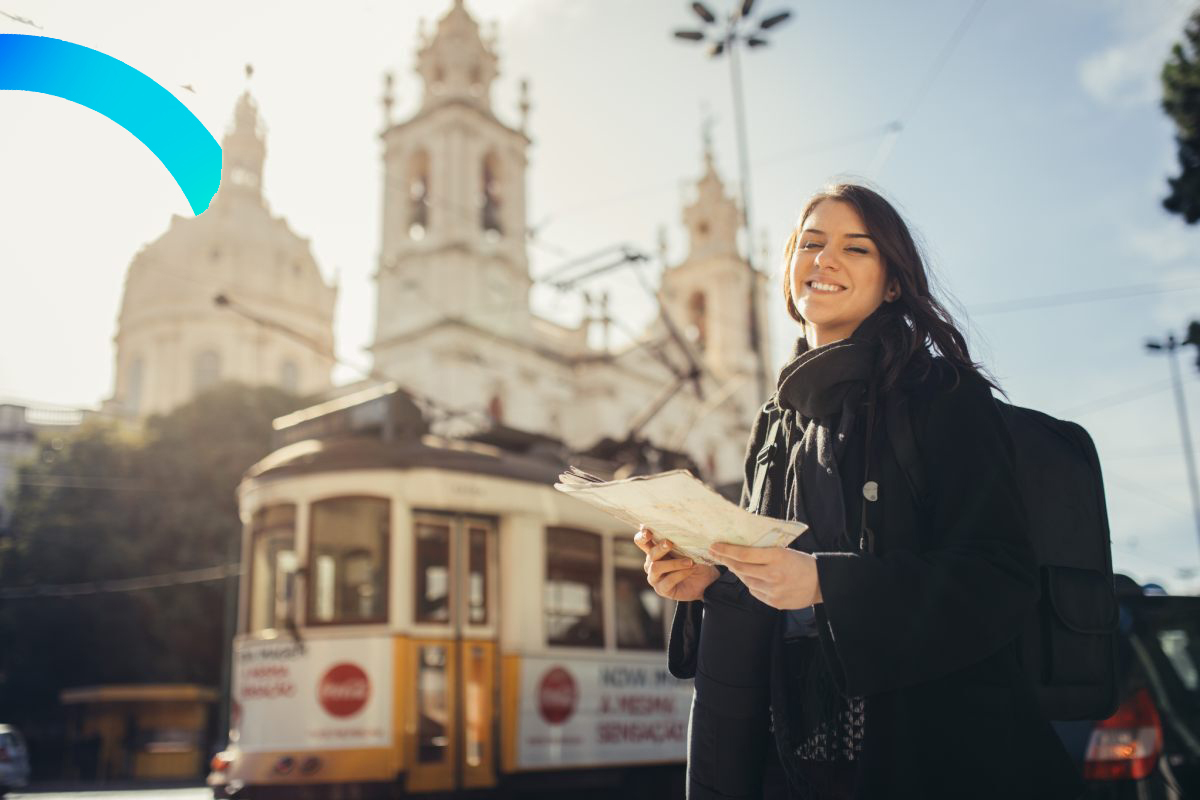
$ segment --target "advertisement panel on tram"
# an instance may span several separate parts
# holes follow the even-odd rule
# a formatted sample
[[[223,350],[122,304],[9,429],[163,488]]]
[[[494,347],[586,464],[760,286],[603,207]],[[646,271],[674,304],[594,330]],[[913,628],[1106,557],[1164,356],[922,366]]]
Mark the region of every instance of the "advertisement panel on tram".
[[[393,741],[393,649],[390,638],[377,636],[367,638],[311,639],[302,643],[286,640],[243,640],[236,643],[233,675],[234,725],[239,731],[239,746],[244,753],[273,752],[284,750],[328,750],[391,746]]]

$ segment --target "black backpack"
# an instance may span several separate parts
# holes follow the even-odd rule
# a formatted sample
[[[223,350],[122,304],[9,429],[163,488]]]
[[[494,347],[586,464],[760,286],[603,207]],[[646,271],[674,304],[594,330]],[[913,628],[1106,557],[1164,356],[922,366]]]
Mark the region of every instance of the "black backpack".
[[[1021,664],[1036,690],[1042,712],[1050,720],[1096,720],[1108,718],[1117,708],[1116,647],[1118,612],[1112,567],[1110,537],[1101,469],[1093,440],[1082,426],[993,398],[1015,445],[1017,479],[1028,513],[1040,584],[1040,601],[1017,642]],[[917,502],[925,496],[926,484],[914,437],[910,409],[903,393],[890,393],[884,404],[888,437]]]

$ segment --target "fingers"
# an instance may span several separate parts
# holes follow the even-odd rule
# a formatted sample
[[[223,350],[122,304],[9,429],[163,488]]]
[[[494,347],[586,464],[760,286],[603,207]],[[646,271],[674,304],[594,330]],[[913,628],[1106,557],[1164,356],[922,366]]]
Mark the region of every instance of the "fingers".
[[[635,537],[635,544],[647,554],[647,558],[644,564],[644,571],[649,572],[650,562],[659,560],[668,555],[672,549],[672,543],[665,539],[656,542],[652,533],[647,529],[643,527]]]
[[[648,582],[657,589],[659,582],[672,573],[680,573],[692,568],[694,564],[691,559],[681,558],[669,558],[651,562],[647,571]]]
[[[777,555],[773,551],[777,548],[743,546],[722,542],[712,544],[709,549],[711,554],[723,563],[733,567],[730,562],[738,564],[767,564],[773,562]]]
[[[690,577],[693,573],[689,570],[676,570],[663,576],[659,582],[653,587],[658,594],[668,598],[672,598],[678,586]],[[672,563],[668,560],[664,565]]]
[[[655,544],[654,536],[650,530],[643,525],[638,530],[634,537],[634,543],[644,552],[648,552]]]

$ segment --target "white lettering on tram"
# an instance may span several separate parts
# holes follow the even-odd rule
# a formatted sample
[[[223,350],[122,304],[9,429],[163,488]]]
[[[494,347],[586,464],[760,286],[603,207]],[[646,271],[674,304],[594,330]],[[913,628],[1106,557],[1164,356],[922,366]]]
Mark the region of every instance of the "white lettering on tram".
[[[365,700],[369,692],[369,684],[364,678],[340,683],[323,683],[320,688],[321,698],[325,700]]]
[[[600,685],[617,687],[644,686],[648,683],[646,670],[638,668],[614,667],[600,668]]]
[[[626,742],[659,742],[676,741],[681,742],[685,740],[687,723],[679,721],[664,721],[662,722],[606,722],[597,726],[597,733],[600,742],[606,744]]]

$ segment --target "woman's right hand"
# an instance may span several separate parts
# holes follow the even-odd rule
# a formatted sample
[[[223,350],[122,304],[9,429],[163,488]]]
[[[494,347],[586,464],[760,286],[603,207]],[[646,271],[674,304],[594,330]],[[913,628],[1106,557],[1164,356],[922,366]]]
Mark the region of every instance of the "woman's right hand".
[[[691,601],[701,599],[706,588],[721,575],[715,566],[694,563],[691,559],[679,556],[672,552],[672,546],[669,540],[656,541],[654,535],[649,529],[642,526],[634,538],[634,542],[646,555],[644,566],[648,583],[657,594],[665,598],[680,601]]]

